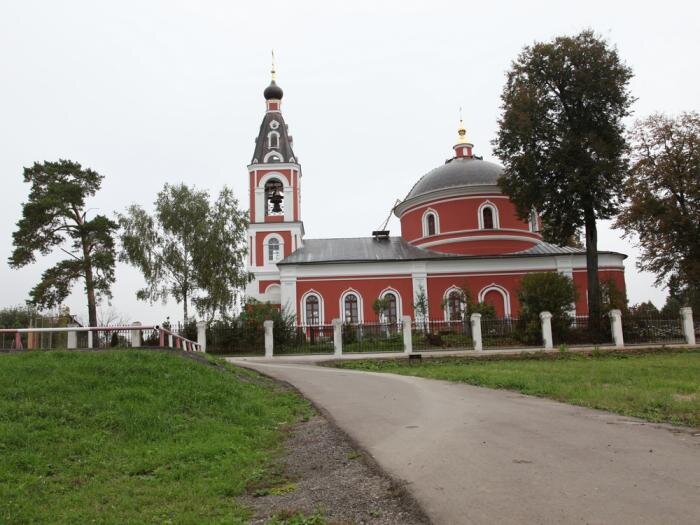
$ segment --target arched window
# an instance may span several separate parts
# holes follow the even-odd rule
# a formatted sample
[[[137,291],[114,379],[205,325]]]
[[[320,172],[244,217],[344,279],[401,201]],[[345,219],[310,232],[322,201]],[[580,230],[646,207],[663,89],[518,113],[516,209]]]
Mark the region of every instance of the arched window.
[[[278,149],[279,147],[279,141],[280,137],[279,133],[275,131],[272,131],[268,133],[268,147],[272,149]]]
[[[431,236],[439,234],[440,227],[439,222],[439,218],[436,212],[432,209],[428,209],[423,213],[422,220],[422,228],[424,237]]]
[[[449,321],[462,320],[462,316],[464,311],[464,305],[463,294],[456,290],[449,291],[447,298],[447,315]]]
[[[359,316],[358,299],[356,295],[352,293],[350,293],[345,296],[344,300],[344,304],[345,322],[351,324],[359,324]]]
[[[426,219],[427,229],[427,235],[430,236],[435,235],[436,232],[435,217],[433,213],[427,215]]]
[[[308,295],[305,301],[305,321],[307,325],[320,325],[320,303],[319,298],[315,295]]]
[[[482,221],[483,229],[493,229],[494,227],[493,211],[492,208],[487,206],[482,209]]]
[[[279,260],[281,254],[280,243],[278,239],[273,237],[269,239],[267,244],[268,252],[268,262],[275,262]]]
[[[386,309],[384,313],[385,317],[385,322],[391,324],[396,323],[398,319],[397,298],[395,294],[391,292],[387,292],[384,296],[386,303]]]
[[[280,180],[274,178],[269,180],[265,184],[265,198],[266,204],[265,209],[266,215],[279,215],[284,213],[284,186]]]

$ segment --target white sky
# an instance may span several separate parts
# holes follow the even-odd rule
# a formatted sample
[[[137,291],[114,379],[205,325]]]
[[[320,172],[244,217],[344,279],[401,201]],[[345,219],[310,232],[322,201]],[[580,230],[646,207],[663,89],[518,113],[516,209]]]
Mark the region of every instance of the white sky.
[[[264,109],[262,91],[269,81],[269,49],[275,48],[279,83],[284,90],[283,112],[295,141],[295,151],[303,167],[302,213],[308,237],[364,236],[383,222],[395,198],[403,198],[417,178],[450,157],[460,105],[476,152],[493,161],[490,143],[495,134],[505,71],[524,45],[591,27],[615,44],[636,75],[632,83],[637,118],[656,111],[675,113],[698,108],[700,11],[695,2],[590,1],[586,2],[464,2],[355,1],[351,2],[115,1],[4,1],[0,5],[0,174],[4,196],[0,214],[0,306],[23,303],[29,290],[55,258],[42,258],[34,265],[14,272],[4,263],[11,252],[11,235],[29,188],[22,181],[22,168],[38,161],[71,158],[106,175],[103,188],[90,205],[109,215],[135,202],[149,207],[164,183],[186,182],[215,192],[228,183],[247,207],[247,166]],[[166,314],[179,319],[181,308],[137,302],[134,293],[143,283],[137,271],[119,264],[112,306],[132,321],[160,322]],[[606,224],[600,224],[600,249],[627,252],[627,285],[631,303],[650,299],[662,305],[666,292],[652,287],[653,276],[637,271],[634,265],[637,250]],[[73,312],[86,316],[81,286],[67,302]],[[389,224],[393,234],[400,233],[396,218]]]

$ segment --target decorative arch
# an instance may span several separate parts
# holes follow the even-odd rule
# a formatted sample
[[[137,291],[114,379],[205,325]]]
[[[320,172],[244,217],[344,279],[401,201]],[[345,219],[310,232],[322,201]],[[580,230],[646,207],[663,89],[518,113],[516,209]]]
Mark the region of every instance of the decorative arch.
[[[346,306],[345,302],[347,297],[354,294],[357,299],[357,324],[363,323],[363,300],[362,296],[358,291],[353,288],[349,288],[342,293],[340,297],[339,305],[341,317],[343,323],[349,322],[346,310]]]
[[[395,322],[400,322],[403,314],[401,294],[395,289],[391,287],[387,287],[380,293],[379,298],[383,299],[389,294],[393,294],[396,300],[396,307],[395,318],[396,316]]]
[[[268,163],[270,160],[279,162],[283,162],[283,158],[281,153],[275,150],[271,150],[265,155],[263,159],[263,163]]]
[[[278,131],[270,131],[267,136],[268,140],[268,148],[275,149],[279,149],[280,135]]]
[[[280,260],[284,257],[284,240],[280,234],[274,233],[270,233],[264,237],[263,244],[263,256],[265,264],[273,264]],[[275,259],[271,258],[272,253],[270,246],[270,241],[277,241],[278,255]]]
[[[463,298],[464,293],[462,289],[455,285],[453,285],[446,289],[443,295],[443,301],[444,305],[443,312],[445,321],[454,321],[452,314],[453,314],[453,306],[450,300],[452,294],[459,294],[459,312],[461,317],[467,312],[467,306]]]
[[[491,283],[491,284],[481,289],[478,295],[478,302],[484,302],[485,296],[490,292],[494,291],[498,293],[502,296],[504,309],[503,309],[505,317],[511,317],[510,295],[507,289],[495,283]]]
[[[313,289],[311,289],[301,296],[300,309],[302,324],[306,326],[323,325],[324,323],[324,302],[323,297],[320,293]],[[318,317],[315,323],[309,321],[314,321],[313,319],[309,320],[308,316],[310,312],[307,309],[307,300],[314,297],[318,302]]]
[[[439,214],[433,208],[429,208],[424,211],[422,218],[422,227],[423,237],[438,235],[440,232]],[[433,233],[430,233],[430,216],[434,217],[433,218]]]
[[[289,181],[286,176],[279,172],[269,172],[262,177],[259,181],[257,187],[263,189],[265,188],[265,184],[271,179],[278,179],[283,185],[285,189],[291,186]]]
[[[272,304],[281,304],[281,285],[274,283],[276,284],[271,284],[266,288],[264,293],[266,301],[270,302]]]
[[[478,209],[478,225],[480,230],[489,229],[500,229],[500,222],[498,209],[495,203],[488,200],[481,203]],[[484,213],[486,209],[489,209],[491,214],[492,227],[486,227],[489,225],[485,223],[485,213]]]

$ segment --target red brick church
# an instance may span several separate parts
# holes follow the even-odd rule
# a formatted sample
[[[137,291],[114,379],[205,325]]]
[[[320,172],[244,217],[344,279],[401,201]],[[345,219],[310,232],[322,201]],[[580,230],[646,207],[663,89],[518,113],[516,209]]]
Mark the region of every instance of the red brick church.
[[[462,289],[468,289],[473,300],[492,304],[500,317],[517,316],[519,309],[517,293],[521,279],[528,272],[556,271],[571,276],[580,293],[575,307],[577,315],[587,315],[585,249],[556,246],[542,241],[539,216],[534,210],[527,221],[519,219],[515,207],[496,184],[503,168],[476,156],[461,122],[452,158],[421,177],[394,210],[401,223],[401,236],[391,238],[387,232],[376,232],[370,237],[320,239],[306,239],[300,211],[302,170],[293,149],[293,142],[281,112],[282,90],[275,82],[274,71],[271,83],[264,91],[266,110],[248,169],[250,191],[249,268],[255,277],[246,290],[247,297],[281,306],[294,314],[300,325],[328,324],[336,317],[347,323],[378,322],[372,306],[376,298],[383,298],[388,308],[382,322],[396,322],[403,315],[414,317],[414,305],[421,296],[427,297],[429,318],[450,320],[465,315]],[[600,278],[614,281],[618,289],[624,290],[624,255],[616,252],[599,252]]]

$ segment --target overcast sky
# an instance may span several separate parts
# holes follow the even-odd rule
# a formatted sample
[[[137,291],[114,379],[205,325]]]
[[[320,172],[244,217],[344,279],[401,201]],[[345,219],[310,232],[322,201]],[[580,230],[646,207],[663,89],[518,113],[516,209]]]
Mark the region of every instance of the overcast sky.
[[[30,188],[22,182],[22,168],[38,161],[71,158],[106,175],[102,189],[89,205],[108,216],[134,202],[150,207],[162,184],[183,182],[215,192],[229,184],[247,208],[247,166],[264,109],[263,89],[269,83],[270,49],[275,48],[279,85],[284,89],[283,112],[295,141],[295,152],[302,165],[302,216],[308,237],[366,236],[383,222],[396,198],[403,198],[418,178],[451,156],[460,105],[476,153],[495,161],[490,144],[495,135],[505,71],[524,45],[591,27],[611,41],[634,72],[635,117],[642,117],[658,110],[672,114],[698,108],[700,32],[700,10],[694,2],[587,1],[437,2],[384,1],[320,2],[146,1],[3,1],[0,5],[0,165],[3,193],[0,211],[0,306],[23,303],[40,274],[57,259],[48,257],[27,268],[11,271],[5,262],[11,251],[11,236]],[[181,317],[179,306],[139,303],[133,294],[143,283],[137,271],[119,264],[112,306],[131,321],[158,322],[166,315]],[[626,252],[628,294],[632,303],[650,299],[660,307],[666,292],[653,287],[653,276],[635,270],[635,246],[604,223],[600,225],[599,249]],[[87,317],[82,284],[67,302],[73,312]],[[396,218],[389,223],[393,234],[400,233]]]

